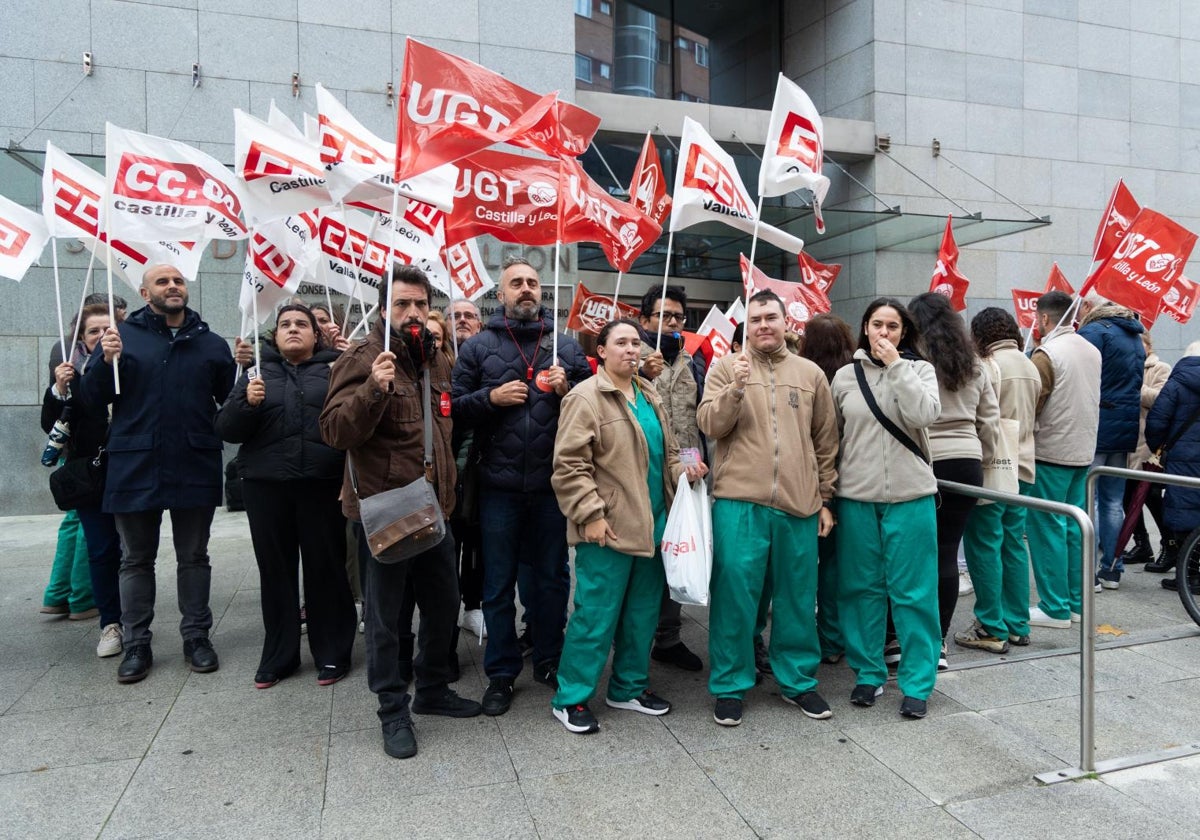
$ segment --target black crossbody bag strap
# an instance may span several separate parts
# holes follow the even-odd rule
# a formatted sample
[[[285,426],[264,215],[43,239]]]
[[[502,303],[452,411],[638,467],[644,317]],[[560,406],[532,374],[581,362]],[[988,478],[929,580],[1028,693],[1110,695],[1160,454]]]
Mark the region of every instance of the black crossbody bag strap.
[[[1165,458],[1171,449],[1200,417],[1200,405],[1187,420],[1155,453],[1160,459]]]
[[[930,460],[917,443],[882,412],[872,391],[867,382],[861,361],[856,360],[854,364],[857,381],[861,391],[870,409],[876,418],[890,434],[910,451],[928,465]]]

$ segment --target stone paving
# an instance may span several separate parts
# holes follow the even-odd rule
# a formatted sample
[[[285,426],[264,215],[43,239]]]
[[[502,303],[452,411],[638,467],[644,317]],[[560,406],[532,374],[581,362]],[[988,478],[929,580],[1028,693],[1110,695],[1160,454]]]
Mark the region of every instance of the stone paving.
[[[57,517],[22,517],[0,521],[0,838],[426,837],[430,838],[707,837],[1002,838],[1200,838],[1200,758],[1185,759],[1044,788],[1032,776],[1078,763],[1078,657],[1068,652],[1078,632],[1035,629],[1034,643],[994,667],[974,667],[997,656],[951,649],[951,671],[940,675],[927,720],[901,720],[894,683],[872,710],[849,705],[853,676],[844,665],[821,667],[821,689],[835,711],[831,721],[808,720],[767,682],[747,695],[744,724],[728,729],[714,725],[704,675],[652,666],[652,687],[675,703],[669,716],[651,718],[594,705],[603,731],[587,738],[569,734],[548,714],[549,691],[522,674],[512,710],[501,718],[417,718],[420,755],[404,762],[384,756],[359,638],[352,675],[332,688],[319,688],[306,650],[303,671],[267,691],[252,688],[261,635],[257,582],[244,516],[218,511],[212,538],[214,639],[222,667],[211,675],[189,673],[178,640],[172,562],[160,562],[154,669],[144,682],[123,687],[114,680],[117,661],[95,657],[96,627],[37,615],[53,551]],[[1158,588],[1159,575],[1128,573],[1119,591],[1097,595],[1098,625],[1108,625],[1100,642],[1138,641],[1097,654],[1097,757],[1103,759],[1183,744],[1200,737],[1200,639],[1174,596]],[[484,686],[478,643],[462,637],[460,693],[478,698]],[[687,608],[684,638],[696,651],[705,651],[706,610]],[[960,598],[955,630],[970,622],[971,597]]]

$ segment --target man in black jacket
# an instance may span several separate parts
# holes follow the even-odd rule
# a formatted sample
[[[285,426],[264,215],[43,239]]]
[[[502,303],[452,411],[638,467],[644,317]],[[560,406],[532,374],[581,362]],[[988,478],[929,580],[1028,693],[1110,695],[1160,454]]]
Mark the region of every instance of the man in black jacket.
[[[472,427],[482,453],[480,465],[480,524],[483,535],[484,585],[483,611],[488,633],[484,664],[489,683],[482,700],[484,714],[500,715],[510,708],[514,682],[523,665],[515,628],[515,588],[519,562],[532,564],[534,590],[526,611],[533,633],[534,680],[555,688],[557,663],[562,646],[570,584],[565,522],[550,483],[560,404],[570,387],[590,376],[591,370],[580,344],[565,334],[558,336],[557,359],[553,348],[555,324],[550,313],[541,308],[539,275],[525,259],[513,258],[506,260],[496,294],[502,308],[478,334],[461,345],[453,376],[453,410],[456,422]]]
[[[113,404],[103,510],[114,515],[125,551],[119,572],[125,657],[118,669],[118,682],[133,683],[146,677],[152,662],[150,625],[153,617],[156,587],[154,570],[163,510],[170,510],[177,563],[177,584],[184,655],[191,670],[202,673],[218,670],[218,658],[207,636],[212,625],[209,597],[211,573],[207,551],[210,525],[222,491],[221,441],[214,432],[213,417],[233,386],[234,364],[227,342],[210,331],[197,312],[188,308],[187,282],[177,268],[160,263],[145,272],[139,294],[148,303],[102,337],[103,364],[91,364],[81,383],[83,401],[96,406]],[[114,367],[119,377],[120,395],[115,392]]]

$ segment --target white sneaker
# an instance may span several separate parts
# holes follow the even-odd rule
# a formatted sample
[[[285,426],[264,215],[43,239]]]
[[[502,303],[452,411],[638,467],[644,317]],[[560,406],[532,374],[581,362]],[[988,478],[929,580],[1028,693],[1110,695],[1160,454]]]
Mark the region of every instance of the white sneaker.
[[[122,652],[123,648],[121,626],[117,622],[103,626],[96,650],[97,657],[104,658],[114,656]]]
[[[1071,625],[1071,619],[1056,619],[1049,616],[1036,606],[1030,607],[1029,618],[1029,625],[1058,629],[1070,629]]]
[[[1080,623],[1082,619],[1081,614],[1073,612],[1071,612],[1070,617],[1070,621],[1073,623]]]
[[[971,594],[975,591],[973,585],[968,573],[964,571],[959,573],[959,588],[958,593],[960,597]]]
[[[465,611],[460,622],[460,627],[479,637],[481,641],[487,637],[487,632],[482,611],[479,609]]]

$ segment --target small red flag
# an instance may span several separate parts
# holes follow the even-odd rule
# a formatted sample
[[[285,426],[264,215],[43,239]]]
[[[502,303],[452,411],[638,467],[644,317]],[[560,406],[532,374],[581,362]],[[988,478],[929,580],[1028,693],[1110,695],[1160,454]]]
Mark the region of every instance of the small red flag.
[[[671,198],[667,193],[665,179],[659,155],[649,131],[646,136],[642,150],[635,166],[629,191],[631,203],[661,226],[669,213],[671,205]]]
[[[1052,266],[1048,279],[1042,294],[1052,291],[1061,291],[1069,295],[1074,295],[1074,290],[1063,273],[1055,262]]]
[[[808,255],[804,250],[797,255],[802,281],[806,284],[814,286],[827,297],[829,291],[843,267],[839,264],[823,264]]]
[[[790,330],[802,334],[808,321],[816,314],[831,312],[831,306],[827,297],[815,287],[802,283],[796,283],[773,279],[755,267],[751,266],[745,255],[740,255],[740,262],[747,301],[755,293],[764,289],[772,291],[780,297],[783,302],[787,325]]]
[[[1030,329],[1036,325],[1036,308],[1037,300],[1046,292],[1014,289],[1012,295],[1016,319],[1020,329]]]
[[[1107,261],[1093,275],[1095,289],[1100,295],[1140,313],[1152,316],[1157,314],[1161,302],[1181,273],[1197,241],[1196,235],[1164,215],[1149,209],[1141,209]]]
[[[929,291],[944,295],[949,298],[955,311],[962,311],[966,309],[965,295],[970,281],[957,270],[957,262],[959,252],[953,236],[952,216],[948,216],[946,226],[938,253],[938,258],[931,280]]]

